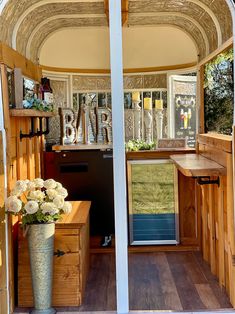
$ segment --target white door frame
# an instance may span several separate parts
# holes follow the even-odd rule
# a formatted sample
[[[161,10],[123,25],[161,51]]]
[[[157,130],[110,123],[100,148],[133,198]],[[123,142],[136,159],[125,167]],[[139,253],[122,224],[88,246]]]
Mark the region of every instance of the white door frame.
[[[126,181],[126,169],[125,148],[124,125],[124,106],[122,105],[124,101],[123,80],[122,42],[122,32],[121,9],[121,0],[109,0],[109,7],[110,39],[111,81],[112,103],[112,116],[113,138],[113,153],[114,183],[114,199],[115,221],[116,270],[117,313],[129,313],[128,272],[128,250],[127,227],[127,204]]]
[[[4,116],[3,103],[2,82],[0,78],[0,130],[2,133],[3,156],[4,177],[4,199],[6,199],[7,195],[7,159],[6,152],[7,146],[6,139],[6,135],[4,123]],[[6,265],[6,283],[7,301],[7,305],[8,305],[6,314],[10,314],[10,300],[9,281],[9,265],[8,260],[9,262],[9,256],[8,252],[9,248],[8,229],[8,216],[9,215],[5,214],[5,241],[6,245],[5,245]],[[0,72],[1,76],[2,78],[2,74]]]

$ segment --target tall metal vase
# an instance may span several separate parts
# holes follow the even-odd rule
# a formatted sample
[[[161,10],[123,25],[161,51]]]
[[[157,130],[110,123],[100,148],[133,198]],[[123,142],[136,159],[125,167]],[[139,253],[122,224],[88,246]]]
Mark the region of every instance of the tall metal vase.
[[[52,297],[52,286],[53,264],[54,239],[55,227],[55,223],[49,223],[47,224],[36,224],[30,225],[27,233],[29,250],[32,282],[34,302],[34,308],[31,313],[34,314],[53,314],[57,312],[51,307]]]

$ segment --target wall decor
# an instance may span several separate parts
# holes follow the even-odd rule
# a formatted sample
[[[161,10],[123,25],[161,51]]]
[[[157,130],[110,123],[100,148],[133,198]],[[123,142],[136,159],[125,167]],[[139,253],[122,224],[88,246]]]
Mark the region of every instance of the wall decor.
[[[100,143],[108,144],[112,142],[112,123],[111,110],[108,108],[92,108],[87,104],[83,104],[76,115],[74,110],[70,108],[59,108],[59,112],[61,124],[61,145],[67,145],[83,143],[83,144]]]

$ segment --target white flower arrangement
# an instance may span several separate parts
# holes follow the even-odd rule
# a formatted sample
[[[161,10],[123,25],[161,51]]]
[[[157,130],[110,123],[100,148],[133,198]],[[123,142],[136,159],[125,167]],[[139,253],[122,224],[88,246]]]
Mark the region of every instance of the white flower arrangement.
[[[47,223],[56,221],[61,218],[61,214],[70,214],[72,207],[71,203],[64,200],[68,195],[67,191],[61,184],[52,179],[44,180],[40,178],[37,178],[33,180],[18,180],[16,183],[14,188],[11,193],[11,196],[7,198],[5,206],[8,213],[15,215],[21,215],[23,225],[29,224],[40,223]]]

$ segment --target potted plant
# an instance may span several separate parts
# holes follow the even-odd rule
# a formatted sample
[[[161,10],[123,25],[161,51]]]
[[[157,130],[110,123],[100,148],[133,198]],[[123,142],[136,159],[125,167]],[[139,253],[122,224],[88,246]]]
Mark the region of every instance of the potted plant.
[[[59,183],[52,179],[45,180],[38,178],[33,180],[21,180],[17,181],[14,188],[6,201],[6,212],[15,215],[20,215],[22,218],[22,224],[28,239],[29,252],[34,302],[33,314],[51,314],[56,312],[51,306],[53,258],[54,240],[55,225],[54,222],[61,218],[61,215],[70,213],[72,207],[70,202],[64,201],[68,194],[66,189]]]

